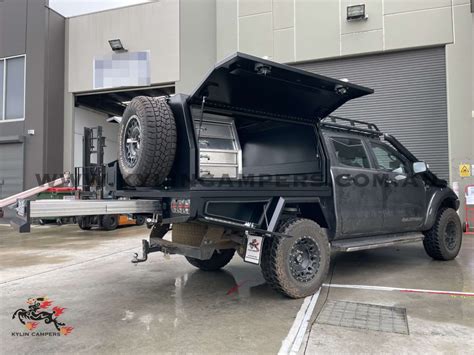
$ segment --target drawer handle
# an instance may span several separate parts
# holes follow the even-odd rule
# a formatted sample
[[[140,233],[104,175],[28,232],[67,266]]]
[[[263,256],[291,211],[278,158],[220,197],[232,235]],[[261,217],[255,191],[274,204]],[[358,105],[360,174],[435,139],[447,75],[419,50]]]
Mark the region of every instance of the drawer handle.
[[[199,142],[199,143],[204,145],[209,146],[209,142],[210,141],[201,139]]]
[[[201,127],[199,128],[198,126],[198,130],[205,131],[207,131],[207,127]]]
[[[200,169],[200,173],[203,175],[212,175],[210,170],[206,170]]]
[[[205,154],[201,154],[200,157],[201,159],[205,159],[210,160],[211,158],[209,155]]]

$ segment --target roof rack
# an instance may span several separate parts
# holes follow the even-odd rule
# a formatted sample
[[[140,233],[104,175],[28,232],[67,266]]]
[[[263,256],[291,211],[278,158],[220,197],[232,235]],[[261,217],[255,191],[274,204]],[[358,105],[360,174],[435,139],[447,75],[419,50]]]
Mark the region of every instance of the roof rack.
[[[323,127],[354,132],[359,133],[367,134],[373,136],[382,136],[383,134],[375,124],[357,120],[344,118],[336,116],[328,116],[321,121],[321,126]],[[359,127],[361,126],[368,127],[366,128]]]

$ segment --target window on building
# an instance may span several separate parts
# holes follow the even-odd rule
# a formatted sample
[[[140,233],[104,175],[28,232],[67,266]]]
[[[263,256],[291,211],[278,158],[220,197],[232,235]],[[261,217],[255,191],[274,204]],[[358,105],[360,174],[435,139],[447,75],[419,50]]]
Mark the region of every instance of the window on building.
[[[10,58],[0,59],[0,120],[24,119],[25,97],[25,56],[19,56]]]
[[[362,142],[360,139],[347,138],[343,137],[333,137],[331,138],[337,158],[340,164],[347,166],[361,168],[370,168],[369,159]]]

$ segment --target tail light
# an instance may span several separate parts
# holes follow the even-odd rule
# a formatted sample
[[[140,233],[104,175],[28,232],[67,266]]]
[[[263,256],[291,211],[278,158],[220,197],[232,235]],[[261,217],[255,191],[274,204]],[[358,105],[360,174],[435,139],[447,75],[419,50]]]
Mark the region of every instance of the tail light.
[[[171,202],[170,206],[171,208],[171,212],[175,214],[190,214],[190,199],[172,199]]]

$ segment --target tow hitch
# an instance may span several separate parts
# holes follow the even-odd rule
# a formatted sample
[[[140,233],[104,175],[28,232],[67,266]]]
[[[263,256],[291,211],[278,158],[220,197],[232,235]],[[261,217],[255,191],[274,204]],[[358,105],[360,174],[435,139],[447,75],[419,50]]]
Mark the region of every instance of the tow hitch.
[[[138,253],[134,253],[134,257],[131,262],[135,264],[147,261],[148,255],[150,253],[160,251],[163,249],[159,246],[154,247],[150,247],[150,243],[146,240],[142,240],[142,257],[140,258],[138,257]]]

